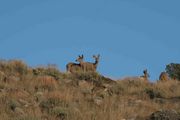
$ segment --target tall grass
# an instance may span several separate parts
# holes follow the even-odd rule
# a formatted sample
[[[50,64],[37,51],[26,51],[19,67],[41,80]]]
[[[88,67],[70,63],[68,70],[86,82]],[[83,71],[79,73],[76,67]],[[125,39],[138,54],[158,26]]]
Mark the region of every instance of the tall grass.
[[[142,81],[139,79],[132,79],[128,78],[123,80],[114,81],[101,75],[97,73],[81,73],[73,75],[60,72],[56,67],[41,67],[33,68],[29,67],[21,61],[1,61],[0,64],[0,111],[0,120],[42,120],[44,119],[51,120],[119,120],[128,119],[143,120],[147,118],[151,113],[156,111],[160,109],[173,109],[180,112],[180,82],[171,80],[170,81],[162,82],[150,83]],[[12,80],[16,78],[9,78],[8,83],[5,79],[11,74],[20,80]]]

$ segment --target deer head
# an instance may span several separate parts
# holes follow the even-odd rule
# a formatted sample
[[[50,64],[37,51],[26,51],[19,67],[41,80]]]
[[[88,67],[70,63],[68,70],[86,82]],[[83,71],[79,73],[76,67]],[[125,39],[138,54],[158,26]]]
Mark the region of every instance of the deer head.
[[[151,76],[148,74],[148,72],[147,69],[143,70],[143,74],[145,75],[140,76],[140,79],[147,81],[149,80],[147,79]]]
[[[98,64],[100,56],[99,53],[96,57],[96,55],[93,55],[94,60],[95,58],[95,63],[93,64]]]
[[[84,58],[84,56],[82,54],[81,56],[79,55],[77,59],[75,61],[80,63],[83,62]]]

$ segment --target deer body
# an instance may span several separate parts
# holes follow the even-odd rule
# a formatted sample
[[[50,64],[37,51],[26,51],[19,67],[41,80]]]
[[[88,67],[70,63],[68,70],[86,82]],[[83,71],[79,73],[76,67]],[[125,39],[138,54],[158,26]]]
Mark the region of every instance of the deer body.
[[[80,62],[78,63],[80,64],[71,62],[66,65],[66,68],[67,72],[71,73],[84,72],[96,72],[97,66],[99,62],[99,59],[100,55],[96,56],[94,54],[93,58],[95,58],[95,62],[93,63],[88,62],[84,62],[84,56],[82,55],[80,56],[76,59],[76,62]]]
[[[83,72],[96,72],[97,67],[99,60],[100,55],[96,56],[93,56],[94,59],[95,57],[95,62],[94,63],[86,62],[83,61],[83,56],[84,55],[80,56],[79,57],[76,61],[80,63],[81,69],[82,67]]]
[[[146,81],[148,81],[148,79],[150,76],[147,71],[147,70],[146,68],[143,72],[144,75],[140,76],[140,79]]]
[[[68,63],[66,66],[66,68],[67,72],[72,73],[74,73],[82,71],[82,69],[80,65],[81,64],[73,63]]]
[[[66,67],[66,71],[69,73],[75,73],[83,71],[82,70],[82,68],[80,64],[71,62],[67,64]],[[82,60],[83,62],[83,57]],[[79,57],[80,57],[80,56],[79,55]]]

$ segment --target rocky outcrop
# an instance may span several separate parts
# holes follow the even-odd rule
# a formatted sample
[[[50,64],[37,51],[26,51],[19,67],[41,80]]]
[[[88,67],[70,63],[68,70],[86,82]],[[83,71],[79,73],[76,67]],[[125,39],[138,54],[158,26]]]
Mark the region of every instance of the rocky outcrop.
[[[178,113],[174,110],[159,110],[159,111],[152,113],[148,119],[146,120],[180,120],[180,114]]]

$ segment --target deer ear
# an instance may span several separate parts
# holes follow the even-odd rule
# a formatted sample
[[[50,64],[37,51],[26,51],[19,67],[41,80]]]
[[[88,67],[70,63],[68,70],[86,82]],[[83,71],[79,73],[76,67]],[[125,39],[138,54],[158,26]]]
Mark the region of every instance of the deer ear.
[[[81,57],[84,58],[83,53]]]
[[[93,59],[94,58],[97,56],[93,55]]]
[[[100,54],[98,54],[98,59],[100,56]]]

